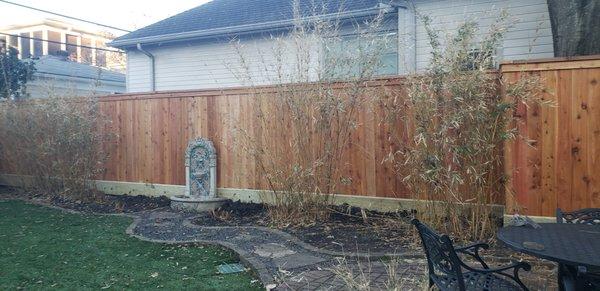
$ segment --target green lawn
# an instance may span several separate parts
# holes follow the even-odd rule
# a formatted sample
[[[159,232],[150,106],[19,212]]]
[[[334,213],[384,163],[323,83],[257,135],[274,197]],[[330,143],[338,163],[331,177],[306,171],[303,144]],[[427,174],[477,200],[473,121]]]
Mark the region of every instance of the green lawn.
[[[125,230],[132,220],[124,217],[71,214],[48,208],[31,205],[17,201],[0,201],[0,290],[25,289],[29,290],[50,289],[66,289],[70,290],[101,289],[117,290],[128,289],[153,289],[158,288],[167,290],[180,289],[209,290],[259,290],[261,286],[250,272],[226,275],[217,274],[216,266],[223,263],[231,263],[239,261],[234,253],[226,249],[210,246],[184,246],[166,245],[141,241],[125,234]]]

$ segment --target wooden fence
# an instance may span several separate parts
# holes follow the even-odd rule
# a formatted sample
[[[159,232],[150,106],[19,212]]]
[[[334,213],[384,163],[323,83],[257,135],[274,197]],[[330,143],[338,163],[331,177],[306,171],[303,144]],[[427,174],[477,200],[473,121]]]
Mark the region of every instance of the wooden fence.
[[[244,150],[236,133],[242,130],[248,133],[251,137],[271,145],[281,144],[277,152],[293,159],[285,144],[289,140],[289,121],[275,113],[267,98],[261,101],[252,95],[257,93],[249,89],[229,89],[180,92],[165,92],[150,94],[135,94],[104,97],[100,99],[100,108],[112,121],[113,130],[118,133],[118,137],[109,150],[111,154],[104,180],[185,185],[184,162],[184,152],[189,140],[198,137],[204,137],[214,141],[218,155],[218,187],[245,189],[269,189],[255,160]],[[343,172],[341,176],[349,178],[353,183],[338,186],[336,193],[346,194],[404,198],[409,197],[408,193],[395,173],[392,164],[383,162],[395,145],[389,138],[390,132],[382,122],[383,109],[375,104],[373,110],[366,108],[357,113],[358,127],[353,133],[340,165]],[[256,109],[260,105],[263,113],[273,116],[273,126],[279,125],[279,129],[266,132],[258,125]],[[374,83],[373,86],[381,86],[388,90],[399,90],[402,79],[386,79]],[[261,98],[269,94],[269,87],[261,89]]]
[[[223,188],[268,189],[255,160],[240,147],[234,128],[242,129],[265,144],[282,144],[281,152],[285,152],[286,129],[287,121],[274,113],[273,124],[279,124],[279,133],[270,135],[260,130],[257,124],[256,107],[273,112],[267,100],[258,102],[250,89],[227,89],[198,91],[116,95],[100,98],[100,110],[112,120],[111,129],[118,133],[118,138],[108,146],[111,154],[103,180],[184,185],[184,153],[188,140],[197,137],[205,137],[215,141],[218,154],[218,186]],[[558,206],[566,210],[600,206],[600,58],[592,58],[564,60],[555,59],[535,62],[503,64],[501,71],[504,80],[515,80],[524,74],[538,74],[546,88],[542,97],[555,102],[555,106],[542,106],[534,104],[520,108],[517,113],[522,121],[517,124],[520,134],[532,140],[532,147],[520,139],[505,145],[505,168],[508,179],[506,201],[511,211],[518,208],[523,214],[552,216]],[[384,112],[380,104],[371,109],[357,112],[359,123],[340,163],[343,169],[342,175],[351,179],[352,183],[341,187],[336,192],[346,194],[402,198],[411,197],[395,173],[391,164],[384,161],[388,154],[399,146],[390,138],[391,132],[389,126],[381,122]],[[402,90],[402,78],[380,80],[377,85],[389,90]]]
[[[558,59],[525,63],[506,64],[502,66],[503,79],[516,80],[523,74],[539,74],[546,89],[543,98],[554,103],[554,106],[543,106],[532,104],[528,107],[523,106],[518,113],[524,120],[518,126],[520,133],[532,140],[533,147],[522,140],[508,143],[505,147],[505,166],[510,183],[508,189],[514,189],[514,195],[506,195],[509,208],[523,207],[525,213],[531,215],[554,216],[557,207],[568,210],[592,207],[600,207],[600,59],[596,58]]]

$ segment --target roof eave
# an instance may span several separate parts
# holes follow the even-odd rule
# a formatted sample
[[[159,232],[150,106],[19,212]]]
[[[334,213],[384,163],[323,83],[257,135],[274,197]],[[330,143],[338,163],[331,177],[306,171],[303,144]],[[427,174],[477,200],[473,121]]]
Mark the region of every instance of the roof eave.
[[[161,35],[113,41],[107,44],[112,47],[124,49],[140,44],[151,44],[186,40],[208,38],[243,33],[249,33],[257,31],[262,31],[289,27],[294,25],[295,21],[293,18],[288,20],[276,21],[253,24],[228,27],[179,33]],[[358,10],[345,13],[336,13],[309,17],[301,19],[304,22],[310,22],[320,20],[345,19],[350,18],[370,16],[381,12],[388,13],[396,11],[396,7],[377,7],[368,9]]]

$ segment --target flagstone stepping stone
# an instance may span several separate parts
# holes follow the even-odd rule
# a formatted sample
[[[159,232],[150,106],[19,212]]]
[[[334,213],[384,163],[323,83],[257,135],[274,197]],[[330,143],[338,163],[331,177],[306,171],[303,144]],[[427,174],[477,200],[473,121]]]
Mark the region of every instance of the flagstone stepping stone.
[[[282,244],[272,243],[268,243],[266,244],[260,245],[255,248],[254,253],[262,257],[271,258],[280,258],[291,255],[297,253],[294,251],[289,249],[283,245]]]
[[[294,269],[313,265],[327,261],[323,258],[305,254],[294,254],[272,259],[274,263],[279,266],[283,269]]]

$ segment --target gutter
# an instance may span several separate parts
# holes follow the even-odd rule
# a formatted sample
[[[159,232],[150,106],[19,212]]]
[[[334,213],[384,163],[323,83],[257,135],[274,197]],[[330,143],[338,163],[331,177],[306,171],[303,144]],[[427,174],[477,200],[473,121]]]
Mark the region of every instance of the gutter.
[[[129,39],[112,41],[107,45],[117,48],[122,48],[130,46],[163,42],[171,42],[180,40],[191,39],[205,38],[221,36],[231,34],[246,33],[250,33],[263,30],[268,30],[280,28],[292,27],[295,23],[294,19],[283,20],[236,26],[203,30],[169,34]],[[346,18],[356,18],[368,16],[380,13],[380,12],[389,13],[397,11],[397,8],[391,7],[383,7],[379,6],[373,8],[358,10],[346,13],[336,13],[307,17],[302,19],[302,22],[311,22],[319,20],[332,20]]]
[[[417,22],[414,4],[410,7],[395,4],[391,4],[397,9],[398,54],[398,74],[403,75],[413,73],[416,71],[417,64],[416,63],[417,57],[416,46],[417,48],[416,35],[416,30]]]
[[[144,49],[143,48],[141,43],[137,43],[137,47],[136,45],[137,50],[148,56],[151,62],[150,77],[151,92],[155,92],[156,91],[155,80],[156,80],[155,75],[155,57],[149,52]]]

